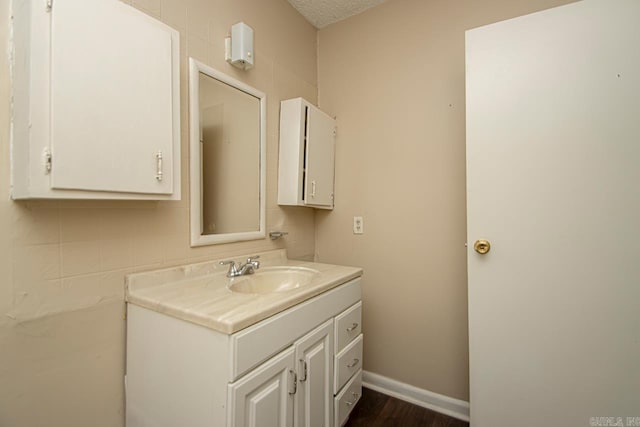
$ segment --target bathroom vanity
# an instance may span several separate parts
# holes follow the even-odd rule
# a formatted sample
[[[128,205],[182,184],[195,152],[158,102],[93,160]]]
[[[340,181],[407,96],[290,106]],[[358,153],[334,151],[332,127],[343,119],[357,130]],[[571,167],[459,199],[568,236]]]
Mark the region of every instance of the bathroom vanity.
[[[260,253],[261,267],[252,275],[227,278],[227,267],[220,265],[219,260],[168,269],[128,275],[126,288],[127,308],[126,426],[342,426],[361,395],[362,359],[361,308],[361,268],[288,260],[284,250]]]

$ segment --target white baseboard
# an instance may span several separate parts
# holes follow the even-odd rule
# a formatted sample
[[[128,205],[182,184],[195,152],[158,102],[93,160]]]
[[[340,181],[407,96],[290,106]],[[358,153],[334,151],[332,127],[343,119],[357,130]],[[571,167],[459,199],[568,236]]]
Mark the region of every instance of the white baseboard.
[[[453,398],[426,390],[404,383],[367,371],[363,371],[363,386],[382,393],[408,402],[467,422],[470,420],[469,402]]]

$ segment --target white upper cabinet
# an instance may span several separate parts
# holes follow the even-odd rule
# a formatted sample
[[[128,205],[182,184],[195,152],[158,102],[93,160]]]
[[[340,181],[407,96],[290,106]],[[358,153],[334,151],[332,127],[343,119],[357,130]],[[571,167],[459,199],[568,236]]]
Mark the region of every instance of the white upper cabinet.
[[[180,200],[179,35],[175,30],[118,0],[54,0],[46,8],[42,0],[13,0],[14,40],[12,70],[13,82],[12,195],[14,199],[35,198],[137,199]]]
[[[278,182],[278,204],[283,205],[293,205],[327,209],[333,209],[334,203],[335,138],[336,134],[336,124],[334,119],[302,98],[281,101],[280,122],[280,136]]]

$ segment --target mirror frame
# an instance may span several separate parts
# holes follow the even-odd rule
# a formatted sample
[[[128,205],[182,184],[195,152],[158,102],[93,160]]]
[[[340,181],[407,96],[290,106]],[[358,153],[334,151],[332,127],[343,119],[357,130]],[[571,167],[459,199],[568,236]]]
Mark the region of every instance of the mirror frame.
[[[266,182],[266,109],[267,105],[266,94],[250,86],[190,57],[189,62],[189,95],[190,153],[189,157],[190,183],[190,230],[192,247],[266,238],[265,216]],[[259,195],[260,199],[259,214],[259,230],[255,231],[202,235],[202,177],[200,141],[200,123],[199,82],[200,72],[259,99],[260,103],[260,160],[260,182]]]

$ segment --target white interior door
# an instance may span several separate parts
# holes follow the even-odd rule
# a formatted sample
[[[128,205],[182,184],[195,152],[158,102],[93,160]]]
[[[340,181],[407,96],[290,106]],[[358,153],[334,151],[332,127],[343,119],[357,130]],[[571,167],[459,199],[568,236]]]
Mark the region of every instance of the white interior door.
[[[526,426],[589,426],[595,417],[640,417],[640,80],[640,0],[587,0],[467,32],[467,138],[468,244],[471,424],[475,427]],[[493,245],[485,256],[474,251],[473,242],[485,238]]]
[[[173,50],[171,32],[162,24],[118,0],[55,0],[52,7],[51,62],[51,145],[53,160],[51,182],[52,188],[144,193],[173,193],[172,165],[175,118],[173,108]],[[155,178],[161,167],[162,180]],[[156,156],[162,152],[161,163]]]

